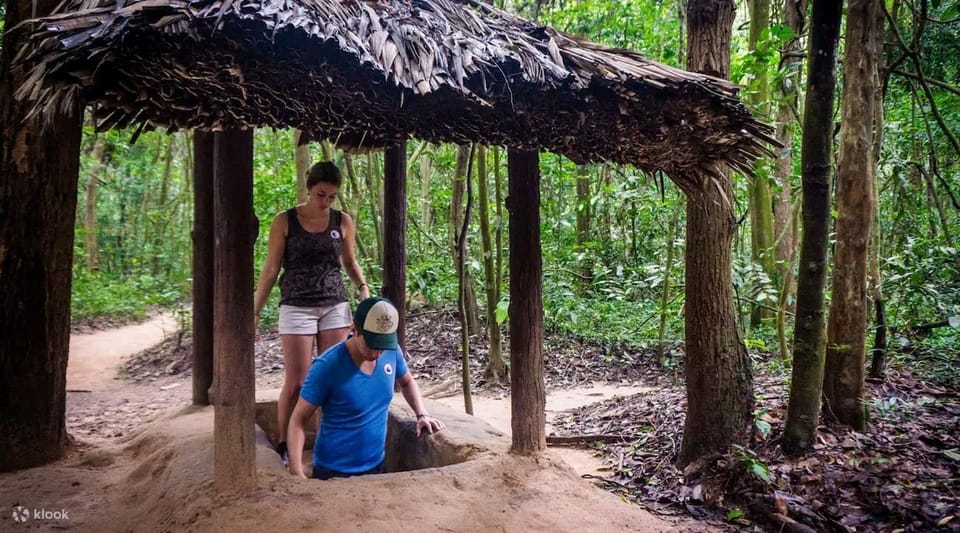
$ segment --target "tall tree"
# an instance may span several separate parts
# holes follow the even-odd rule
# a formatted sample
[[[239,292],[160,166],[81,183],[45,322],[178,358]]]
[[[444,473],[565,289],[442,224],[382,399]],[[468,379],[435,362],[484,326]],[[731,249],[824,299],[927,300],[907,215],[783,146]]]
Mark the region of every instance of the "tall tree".
[[[591,204],[590,177],[590,168],[585,165],[578,165],[576,177],[576,192],[577,196],[576,207],[576,251],[579,257],[580,269],[577,284],[578,292],[581,296],[586,293],[592,280],[592,256],[587,250],[587,244],[590,238]]]
[[[811,32],[807,57],[809,66],[803,118],[802,160],[802,207],[803,233],[801,249],[794,337],[794,350],[788,412],[782,448],[791,453],[807,448],[814,442],[818,423],[824,363],[824,292],[826,269],[830,179],[832,164],[832,142],[836,55],[842,12],[842,2],[815,2],[813,6]]]
[[[459,145],[457,152],[449,216],[450,244],[455,266],[459,257],[459,244],[462,237],[461,231],[469,227],[469,219],[464,223],[465,218],[464,209],[464,197],[466,189],[467,173],[467,168],[470,161],[470,145]],[[463,278],[462,282],[465,289],[465,298],[464,307],[466,311],[465,321],[470,335],[476,334],[479,330],[479,312],[472,277],[468,269],[464,269],[461,273],[458,268],[458,275],[462,274]]]
[[[753,395],[750,361],[739,332],[733,301],[731,246],[736,229],[733,207],[733,189],[729,171],[719,168],[715,174],[699,176],[699,184],[684,187],[687,197],[686,295],[685,331],[687,355],[686,363],[688,408],[678,463],[685,465],[709,453],[726,451],[732,443],[747,443],[752,425]],[[722,78],[728,78],[734,7],[733,0],[689,0],[687,10],[688,32],[688,69]]]
[[[486,147],[480,144],[477,148],[478,205],[485,281],[486,307],[486,320],[489,344],[489,354],[485,377],[490,382],[499,384],[505,376],[506,369],[502,355],[501,336],[500,326],[496,319],[496,308],[498,301],[497,284],[497,273],[495,272],[489,211],[490,207],[487,165],[486,161],[487,155]]]
[[[767,275],[772,279],[776,277],[774,225],[771,192],[768,174],[768,165],[761,163],[750,185],[750,209],[752,252],[753,260],[761,265]],[[765,112],[769,99],[766,53],[761,49],[767,45],[763,41],[764,33],[769,33],[770,21],[770,0],[749,0],[750,24],[748,38],[748,46],[753,59],[755,81],[755,89],[750,95],[750,100],[754,107]]]
[[[307,199],[306,180],[311,163],[311,157],[309,143],[309,137],[298,129],[293,129],[293,138],[295,150],[294,156],[296,171],[296,187],[297,203],[305,203]]]
[[[100,266],[97,219],[97,198],[101,171],[106,160],[105,135],[96,135],[92,155],[92,160],[88,175],[86,187],[86,203],[84,227],[87,269],[92,272],[99,270]]]
[[[792,289],[786,281],[787,273],[791,271],[791,265],[796,246],[793,227],[791,177],[793,173],[793,131],[795,122],[799,119],[799,109],[798,100],[802,66],[802,43],[801,38],[805,31],[808,0],[783,0],[782,7],[783,21],[792,34],[781,50],[780,68],[781,74],[777,94],[777,105],[776,138],[783,146],[777,150],[777,159],[774,171],[779,190],[774,207],[774,229],[776,240],[775,256],[781,280],[784,280],[782,290],[789,293]]]
[[[872,0],[850,0],[848,4],[845,44],[842,122],[837,175],[836,205],[838,210],[832,296],[827,329],[827,344],[824,383],[824,414],[858,430],[866,429],[866,414],[863,402],[866,334],[866,321],[868,312],[867,289],[867,253],[873,209],[872,186],[876,171],[873,154],[877,81],[876,70],[881,51],[881,28],[878,16],[879,2]]]
[[[14,92],[25,82],[26,72],[11,68],[14,55],[19,48],[25,28],[16,25],[30,16],[46,16],[59,4],[59,0],[12,0],[6,3],[5,28],[0,49],[0,273],[0,439],[0,472],[37,465],[62,457],[67,441],[65,422],[66,373],[69,345],[70,301],[82,117],[82,110],[78,102],[66,108],[59,105],[46,123],[38,114],[25,122],[29,103],[13,98]]]

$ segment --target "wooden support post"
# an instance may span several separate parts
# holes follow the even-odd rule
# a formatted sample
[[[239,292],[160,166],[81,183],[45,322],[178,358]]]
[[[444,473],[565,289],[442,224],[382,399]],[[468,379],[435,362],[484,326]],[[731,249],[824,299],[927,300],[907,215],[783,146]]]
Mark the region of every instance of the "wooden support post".
[[[255,386],[253,349],[254,340],[253,277],[253,245],[256,233],[253,205],[253,130],[230,129],[214,134],[214,314],[215,318],[214,343],[217,389],[215,400],[214,452],[215,486],[220,491],[249,491],[256,487],[254,410]]]
[[[47,123],[40,115],[24,121],[32,103],[15,99],[12,94],[27,81],[27,70],[11,68],[13,58],[26,33],[26,27],[18,29],[20,21],[49,14],[58,3],[54,0],[12,0],[5,3],[6,27],[0,48],[0,472],[35,466],[61,457],[66,450],[67,436],[65,422],[66,374],[70,333],[70,306],[81,131],[83,111],[79,99],[71,99],[70,106],[58,107]]]
[[[383,233],[384,243],[383,272],[384,277],[383,295],[391,300],[398,309],[400,322],[398,333],[400,345],[405,347],[406,248],[406,216],[407,210],[406,187],[406,141],[387,148],[385,152],[384,173]]]
[[[511,149],[508,153],[509,195],[506,202],[509,213],[510,328],[512,452],[522,454],[536,453],[545,449],[545,395],[542,344],[543,332],[542,297],[542,263],[540,226],[539,153],[534,151],[523,151]]]
[[[192,302],[193,308],[192,329],[193,345],[192,364],[193,404],[198,405],[210,405],[209,391],[213,380],[213,363],[214,271],[214,210],[213,191],[214,157],[214,133],[195,131],[193,135],[194,157],[193,179],[194,187],[194,226],[192,238],[193,244],[193,293]]]

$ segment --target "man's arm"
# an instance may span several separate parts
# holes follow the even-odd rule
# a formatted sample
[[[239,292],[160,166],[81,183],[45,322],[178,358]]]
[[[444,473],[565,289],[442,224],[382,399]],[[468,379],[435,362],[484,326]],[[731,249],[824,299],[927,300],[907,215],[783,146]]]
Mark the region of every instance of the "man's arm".
[[[402,377],[398,378],[397,383],[404,398],[417,417],[417,436],[419,437],[423,429],[432,434],[445,428],[445,424],[441,421],[433,418],[428,414],[423,406],[421,394],[418,386],[412,376],[410,372],[406,372]]]
[[[308,402],[301,397],[298,400],[294,408],[288,427],[287,438],[288,456],[290,473],[303,478],[307,478],[303,471],[303,466],[302,457],[306,432],[305,428],[311,417],[318,407]]]

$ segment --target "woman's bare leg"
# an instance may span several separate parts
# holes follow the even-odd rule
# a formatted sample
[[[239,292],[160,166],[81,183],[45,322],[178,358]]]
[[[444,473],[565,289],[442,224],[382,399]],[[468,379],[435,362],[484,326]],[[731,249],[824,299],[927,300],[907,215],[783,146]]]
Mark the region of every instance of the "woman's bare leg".
[[[279,440],[285,443],[289,420],[297,401],[313,356],[314,335],[281,335],[281,343],[284,359],[284,381],[277,401],[279,434]]]
[[[334,345],[346,339],[350,331],[350,327],[343,327],[333,329],[321,330],[316,337],[318,349],[317,350],[317,355],[321,354]]]

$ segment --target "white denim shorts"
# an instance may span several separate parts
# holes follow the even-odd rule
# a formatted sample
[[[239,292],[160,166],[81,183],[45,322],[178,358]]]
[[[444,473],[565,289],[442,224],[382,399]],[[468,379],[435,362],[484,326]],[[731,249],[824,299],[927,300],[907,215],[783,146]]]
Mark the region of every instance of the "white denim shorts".
[[[299,335],[316,335],[319,331],[352,326],[352,318],[349,303],[343,302],[332,306],[308,307],[285,305],[281,305],[279,311],[279,332],[282,336],[286,334]]]

